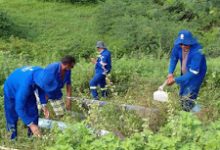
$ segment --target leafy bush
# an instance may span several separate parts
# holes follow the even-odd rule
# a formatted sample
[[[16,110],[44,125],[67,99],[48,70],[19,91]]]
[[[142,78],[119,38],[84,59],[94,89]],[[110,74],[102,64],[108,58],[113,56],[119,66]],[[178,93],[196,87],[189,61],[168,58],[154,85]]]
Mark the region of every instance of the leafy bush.
[[[86,128],[84,124],[76,124],[72,126],[67,130],[63,132],[54,132],[57,136],[54,140],[54,144],[51,143],[51,146],[47,147],[47,149],[94,149],[118,149],[122,150],[129,149],[135,150],[136,149],[145,149],[146,147],[150,150],[169,149],[196,149],[200,150],[205,149],[212,149],[216,150],[220,148],[220,142],[219,144],[220,136],[219,137],[220,130],[219,121],[217,121],[206,126],[205,126],[197,119],[195,115],[188,113],[184,112],[180,112],[174,116],[169,121],[159,132],[154,134],[146,127],[143,132],[135,133],[128,138],[122,141],[118,138],[110,134],[100,137],[96,137],[90,129]]]
[[[213,0],[206,1],[194,0],[177,1],[173,0],[142,0],[138,1],[128,0],[115,1],[111,0],[94,5],[77,5],[54,3],[44,3],[33,0],[26,1],[18,0],[12,0],[0,6],[5,12],[0,22],[9,36],[0,40],[0,65],[1,69],[0,76],[0,115],[4,116],[3,103],[3,84],[7,76],[16,68],[25,65],[37,65],[44,66],[55,61],[59,61],[60,57],[67,54],[75,55],[79,61],[73,71],[72,75],[74,96],[89,96],[89,81],[93,76],[94,66],[86,60],[95,53],[95,42],[99,39],[104,40],[113,54],[113,69],[110,76],[112,92],[110,97],[107,101],[118,104],[128,103],[148,107],[157,107],[161,112],[155,119],[152,115],[149,120],[142,119],[133,112],[121,111],[110,105],[101,109],[95,107],[89,113],[87,123],[72,123],[72,116],[62,119],[68,123],[73,124],[65,131],[46,131],[42,139],[26,138],[26,132],[21,132],[18,139],[13,144],[7,140],[8,134],[6,133],[4,117],[0,121],[0,143],[7,146],[12,146],[22,149],[60,149],[174,149],[219,149],[220,122],[219,118],[220,114],[219,87],[220,82],[219,69],[219,58],[213,59],[208,59],[208,73],[197,100],[202,106],[202,111],[198,118],[192,113],[179,112],[177,85],[167,89],[171,101],[166,105],[152,102],[152,94],[166,78],[168,61],[167,57],[172,47],[174,39],[180,29],[190,29],[203,45],[206,54],[212,57],[219,57],[219,14],[219,1]],[[104,128],[113,132],[118,131],[126,136],[124,140],[120,140],[112,134],[102,137],[96,136],[88,126],[88,124],[100,129]],[[79,1],[83,3],[97,3],[94,1]],[[11,17],[16,25],[10,23]],[[24,129],[21,124],[18,129]]]
[[[119,108],[120,104],[118,103],[114,104],[116,105],[112,105],[110,104],[105,106],[101,108],[100,108],[96,106],[92,106],[87,119],[87,123],[91,125],[93,128],[98,129],[104,129],[119,134],[124,137],[125,136],[129,136],[137,132],[139,132],[143,130],[143,128],[142,126],[144,122],[143,122],[142,118],[135,113],[135,112],[124,110]],[[111,123],[114,122],[114,125]]]
[[[149,54],[155,54],[159,46],[157,39],[158,39],[158,34],[154,32],[151,25],[154,24],[149,21],[148,16],[148,12],[147,7],[142,7],[149,5],[149,1],[140,1],[133,3],[130,1],[113,1],[109,0],[100,5],[98,9],[97,20],[97,29],[100,35],[100,36],[107,35],[111,37],[109,40],[115,46],[112,48],[116,57],[121,57],[125,54],[135,53],[136,54],[140,53]],[[106,38],[105,36],[102,38]]]
[[[4,12],[0,11],[0,36],[8,35],[9,34],[13,24],[12,22],[8,16],[6,12]]]
[[[187,29],[193,32],[194,35],[201,41],[204,46],[204,49],[211,49],[215,46],[213,51],[218,51],[219,41],[219,15],[220,17],[219,9],[216,5],[217,1],[207,1],[199,3],[199,1],[154,1],[155,0],[145,1],[141,0],[134,3],[131,1],[124,0],[120,1],[108,0],[106,2],[100,4],[97,10],[97,30],[102,38],[109,42],[116,57],[121,57],[125,54],[150,54],[156,56],[160,56],[164,54],[164,52],[169,53],[173,45],[174,38],[176,38],[178,31],[182,29]]]
[[[105,1],[103,0],[40,0],[38,1],[51,2],[64,2],[77,3],[85,4],[90,3],[90,4],[94,3],[98,3],[100,1]]]

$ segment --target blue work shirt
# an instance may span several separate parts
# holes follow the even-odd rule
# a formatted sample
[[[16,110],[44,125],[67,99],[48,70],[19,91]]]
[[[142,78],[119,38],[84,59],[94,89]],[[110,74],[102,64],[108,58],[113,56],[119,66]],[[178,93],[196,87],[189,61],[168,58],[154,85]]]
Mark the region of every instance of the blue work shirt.
[[[67,85],[71,85],[71,70],[67,70],[64,75],[63,79],[62,80],[61,71],[61,62],[56,62],[51,64],[50,64],[44,69],[48,69],[56,75],[56,79],[58,82],[58,87],[54,92],[48,93],[47,94],[49,99],[54,100],[61,99],[63,95],[61,90],[64,86],[65,84]]]
[[[194,93],[196,98],[199,91],[199,89],[205,76],[207,69],[206,61],[205,57],[202,53],[202,46],[198,43],[195,44],[190,47],[190,48],[186,65],[187,72],[184,74],[183,75],[181,71],[181,76],[175,78],[175,82],[180,85],[180,95],[183,96],[192,93]],[[176,67],[178,60],[180,60],[181,67],[182,65],[182,50],[180,46],[181,45],[174,45],[174,47],[172,50],[170,61],[169,72],[169,74],[173,74],[174,71]]]
[[[38,117],[36,103],[36,99],[34,93],[35,90],[38,90],[39,95],[41,103],[42,104],[46,104],[45,92],[37,85],[39,84],[40,86],[40,83],[36,83],[35,80],[36,76],[35,73],[43,71],[43,69],[39,67],[36,67],[28,66],[26,67],[18,68],[11,74],[9,76],[6,80],[4,84],[4,94],[7,98],[5,101],[5,111],[10,114],[11,112],[15,112],[11,109],[15,110],[17,114],[26,125],[28,125],[32,122]]]
[[[110,51],[109,51],[106,49],[104,49],[101,53],[100,51],[100,55],[98,57],[95,68],[95,73],[97,74],[101,74],[105,75],[109,73],[110,72],[112,67],[111,64],[111,55]]]

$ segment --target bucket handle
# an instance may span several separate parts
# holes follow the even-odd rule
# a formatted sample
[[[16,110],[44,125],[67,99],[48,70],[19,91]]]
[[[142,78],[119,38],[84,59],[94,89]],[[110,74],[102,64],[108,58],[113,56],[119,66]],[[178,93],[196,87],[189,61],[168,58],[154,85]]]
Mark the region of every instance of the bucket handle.
[[[165,80],[163,84],[160,86],[159,86],[158,90],[163,91],[164,88],[167,84],[167,80]]]

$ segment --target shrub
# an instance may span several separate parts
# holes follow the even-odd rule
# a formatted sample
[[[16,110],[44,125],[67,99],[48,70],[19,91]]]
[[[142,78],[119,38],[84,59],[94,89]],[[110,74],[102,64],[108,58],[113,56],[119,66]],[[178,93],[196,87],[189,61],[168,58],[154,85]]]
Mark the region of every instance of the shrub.
[[[219,17],[220,15],[218,6],[215,1],[207,1],[199,3],[198,1],[163,1],[165,2],[151,0],[147,1],[140,0],[140,1],[133,3],[132,0],[129,1],[125,0],[120,1],[108,0],[106,2],[100,4],[97,10],[97,30],[100,36],[108,42],[112,49],[116,57],[121,57],[125,54],[150,54],[156,56],[160,56],[164,54],[164,52],[169,53],[173,45],[173,42],[176,37],[179,30],[184,29],[190,30],[202,43],[205,49],[214,49],[214,54],[219,53],[217,48],[219,44]]]
[[[40,0],[38,1],[51,2],[66,2],[75,3],[86,4],[90,4],[88,3],[93,4],[98,3],[100,1],[105,1],[103,0]]]
[[[4,36],[9,34],[13,24],[6,12],[4,12],[0,11],[0,36]]]

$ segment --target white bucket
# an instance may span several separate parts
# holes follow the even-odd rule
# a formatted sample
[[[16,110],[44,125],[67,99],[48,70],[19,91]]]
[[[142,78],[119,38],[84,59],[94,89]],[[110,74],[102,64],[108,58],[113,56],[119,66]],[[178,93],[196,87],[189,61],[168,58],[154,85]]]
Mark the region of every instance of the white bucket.
[[[153,99],[157,101],[163,102],[167,102],[168,100],[168,96],[167,92],[160,90],[156,91],[153,93]]]

